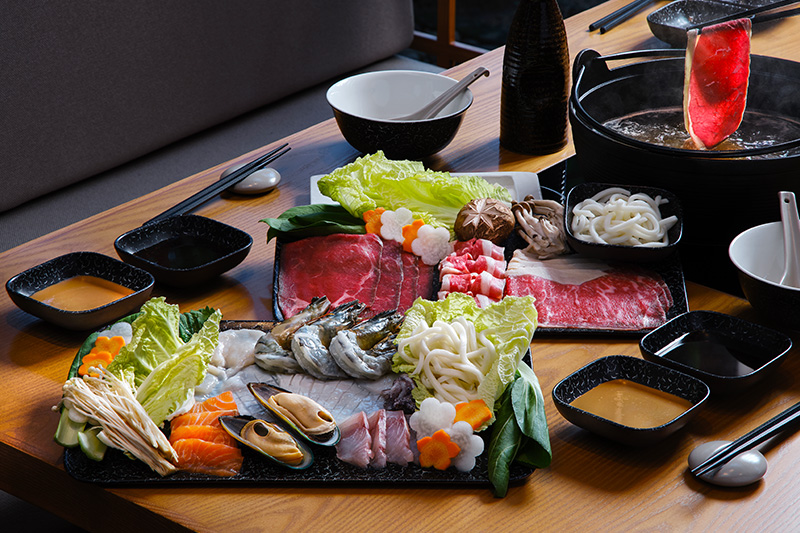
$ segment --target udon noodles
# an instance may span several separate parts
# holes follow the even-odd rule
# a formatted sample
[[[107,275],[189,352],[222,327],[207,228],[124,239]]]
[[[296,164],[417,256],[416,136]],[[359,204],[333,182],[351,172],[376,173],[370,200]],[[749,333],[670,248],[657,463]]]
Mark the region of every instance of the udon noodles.
[[[571,228],[575,237],[583,241],[604,244],[647,247],[662,247],[669,244],[668,231],[677,221],[677,216],[662,217],[659,207],[669,201],[659,196],[653,198],[643,193],[632,194],[627,189],[615,188],[606,189],[579,203],[574,207]]]

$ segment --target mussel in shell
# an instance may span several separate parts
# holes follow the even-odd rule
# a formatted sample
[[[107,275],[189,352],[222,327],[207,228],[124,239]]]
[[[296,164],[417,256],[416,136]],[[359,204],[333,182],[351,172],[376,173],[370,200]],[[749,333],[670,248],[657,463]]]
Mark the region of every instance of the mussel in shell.
[[[312,451],[305,445],[276,423],[248,416],[220,416],[219,420],[223,429],[239,442],[269,458],[277,463],[292,469],[304,469],[310,467],[314,459]]]
[[[312,443],[324,446],[334,446],[340,440],[340,432],[335,420],[329,411],[313,400],[305,396],[293,393],[284,389],[264,383],[249,383],[248,388],[258,401],[287,424],[299,434]]]

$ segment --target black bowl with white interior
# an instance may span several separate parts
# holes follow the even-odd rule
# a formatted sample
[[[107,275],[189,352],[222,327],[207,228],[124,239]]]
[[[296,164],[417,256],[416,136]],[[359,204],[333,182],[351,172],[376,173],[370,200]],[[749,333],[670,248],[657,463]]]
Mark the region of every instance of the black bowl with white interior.
[[[783,275],[784,259],[783,231],[781,222],[772,222],[747,229],[731,241],[729,248],[729,257],[736,269],[743,293],[759,316],[781,328],[786,327],[795,330],[800,330],[800,288],[780,284]]]
[[[572,188],[567,195],[564,219],[566,240],[571,248],[582,255],[607,261],[622,262],[652,262],[665,260],[677,251],[683,232],[683,215],[679,200],[673,193],[659,188],[637,185],[625,185],[591,182],[579,184]],[[667,244],[660,246],[634,246],[593,242],[579,237],[572,227],[575,206],[605,190],[621,188],[632,194],[643,193],[655,200],[661,199],[665,202],[658,205],[662,220],[674,216],[678,219],[667,232]]]
[[[438,152],[452,141],[473,98],[472,92],[467,88],[445,107],[435,118],[417,120],[395,120],[400,117],[416,112],[455,84],[457,80],[438,74],[420,71],[391,70],[370,72],[355,75],[340,81],[330,87],[326,95],[339,128],[347,142],[356,149],[367,154],[382,150],[388,158],[417,160]]]

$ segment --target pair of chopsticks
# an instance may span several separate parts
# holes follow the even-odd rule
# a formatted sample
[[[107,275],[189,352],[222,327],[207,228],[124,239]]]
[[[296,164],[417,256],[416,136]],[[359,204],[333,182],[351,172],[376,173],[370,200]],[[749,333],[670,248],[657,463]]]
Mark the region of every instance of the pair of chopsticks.
[[[800,418],[800,401],[758,427],[720,449],[705,461],[691,469],[691,473],[698,477],[702,476],[721,466],[742,452],[749,450],[768,440],[793,422]]]
[[[241,167],[224,178],[202,190],[173,207],[151,219],[144,223],[145,225],[165,219],[173,216],[182,215],[190,212],[211,199],[221,192],[234,185],[256,171],[262,169],[267,165],[286,153],[291,149],[286,143]]]
[[[623,22],[631,17],[653,0],[635,0],[630,3],[622,7],[608,15],[592,23],[588,26],[589,31],[593,31],[599,29],[599,33],[603,34],[612,28]]]
[[[756,17],[754,15],[784,7],[798,2],[798,0],[781,0],[770,4],[755,7],[724,16],[714,20],[695,24],[686,28],[687,30],[700,29],[704,27],[742,18],[751,18],[753,23],[762,22],[794,15],[800,12],[800,8],[796,9],[780,11]]]

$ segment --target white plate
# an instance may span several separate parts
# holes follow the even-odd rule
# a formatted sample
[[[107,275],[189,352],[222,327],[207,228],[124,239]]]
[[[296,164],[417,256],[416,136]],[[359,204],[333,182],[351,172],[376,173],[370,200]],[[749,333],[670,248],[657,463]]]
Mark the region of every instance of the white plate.
[[[475,173],[451,173],[455,176],[464,175],[471,175],[481,177],[491,184],[496,184],[505,187],[510,193],[512,200],[519,200],[524,199],[527,195],[531,195],[536,199],[542,199],[541,190],[537,174],[532,172],[479,172]],[[318,188],[317,183],[324,175],[315,175],[310,177],[310,204],[333,204],[337,203],[330,198],[321,194]]]

